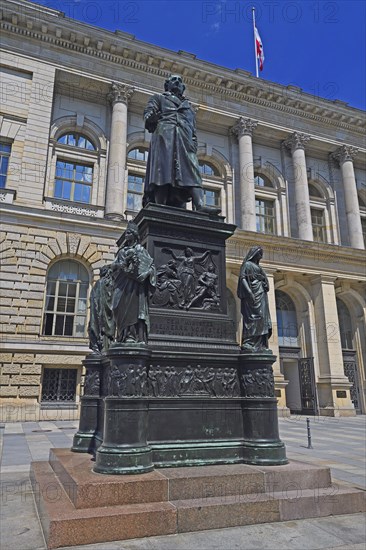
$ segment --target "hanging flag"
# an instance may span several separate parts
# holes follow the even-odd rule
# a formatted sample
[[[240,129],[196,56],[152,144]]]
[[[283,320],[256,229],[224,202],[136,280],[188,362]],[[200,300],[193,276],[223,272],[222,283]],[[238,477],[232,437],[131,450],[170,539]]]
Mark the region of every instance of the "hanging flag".
[[[258,30],[255,25],[254,30],[255,34],[256,52],[256,56],[259,61],[259,68],[261,72],[263,69],[264,59],[264,51],[263,46]]]

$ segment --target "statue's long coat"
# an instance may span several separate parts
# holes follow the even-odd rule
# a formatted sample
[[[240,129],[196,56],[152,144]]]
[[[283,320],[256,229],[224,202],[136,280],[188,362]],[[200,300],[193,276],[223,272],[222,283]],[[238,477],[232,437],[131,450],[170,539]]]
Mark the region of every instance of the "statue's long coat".
[[[144,113],[144,118],[146,122],[146,128],[153,133],[150,146],[145,181],[145,193],[149,196],[154,186],[170,185],[182,189],[190,187],[202,187],[202,182],[196,153],[197,145],[195,114],[190,103],[187,99],[181,100],[169,92],[151,96]]]

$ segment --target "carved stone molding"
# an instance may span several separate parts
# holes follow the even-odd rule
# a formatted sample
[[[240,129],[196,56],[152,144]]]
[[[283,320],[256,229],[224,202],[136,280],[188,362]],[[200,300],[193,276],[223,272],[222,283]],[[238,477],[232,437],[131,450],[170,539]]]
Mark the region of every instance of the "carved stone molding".
[[[293,152],[299,149],[303,149],[304,150],[307,143],[311,138],[307,135],[299,132],[295,132],[292,134],[283,142],[284,146],[291,150],[291,152]]]
[[[334,152],[329,156],[341,166],[344,162],[349,161],[353,162],[354,158],[358,155],[359,149],[355,147],[346,145],[344,145],[340,147]]]
[[[112,106],[116,103],[121,102],[127,105],[135,91],[134,87],[123,84],[118,84],[114,82],[111,85],[111,89],[107,96],[108,100],[112,105]]]
[[[246,119],[242,117],[240,117],[237,123],[230,130],[232,134],[233,134],[239,139],[241,136],[248,135],[252,137],[254,131],[258,124],[258,122],[251,119]]]

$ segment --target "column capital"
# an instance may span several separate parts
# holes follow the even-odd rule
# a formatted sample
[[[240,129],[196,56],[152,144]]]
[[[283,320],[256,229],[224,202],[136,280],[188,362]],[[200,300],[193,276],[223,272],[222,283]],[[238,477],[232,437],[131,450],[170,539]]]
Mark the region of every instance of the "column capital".
[[[304,150],[305,148],[306,143],[311,140],[310,136],[303,133],[298,132],[294,132],[287,138],[283,141],[283,145],[287,148],[291,150],[291,152],[293,152],[299,149],[300,149]]]
[[[236,124],[230,129],[230,132],[236,136],[239,139],[241,136],[246,135],[252,136],[254,129],[258,126],[258,122],[254,120],[247,118],[246,120],[244,117],[240,117]]]
[[[337,150],[330,154],[330,157],[334,160],[341,166],[344,162],[349,161],[353,162],[354,158],[355,158],[359,151],[359,149],[355,147],[346,145],[340,146]]]
[[[113,81],[111,85],[110,91],[107,95],[107,98],[111,103],[113,105],[120,102],[124,103],[127,105],[136,89],[131,86],[123,84],[118,84]]]

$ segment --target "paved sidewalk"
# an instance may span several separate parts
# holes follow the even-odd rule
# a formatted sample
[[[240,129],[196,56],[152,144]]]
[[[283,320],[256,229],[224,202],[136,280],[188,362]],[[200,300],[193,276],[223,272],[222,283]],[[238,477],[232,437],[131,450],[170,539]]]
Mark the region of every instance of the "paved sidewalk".
[[[213,549],[230,550],[234,549],[257,550],[293,549],[306,550],[314,549],[365,550],[366,524],[364,514],[342,516],[257,525],[119,542],[91,545],[72,548],[83,550],[205,550]],[[29,481],[29,468],[31,460],[47,460],[50,447],[70,447],[78,422],[62,421],[45,422],[7,423],[0,428],[1,478],[0,546],[2,550],[42,550],[46,548],[36,512]],[[280,436],[286,444],[288,458],[300,460],[331,467],[333,480],[341,480],[365,489],[366,417],[343,418],[311,417],[312,449],[307,448],[306,418],[293,416],[287,419],[280,419]]]

